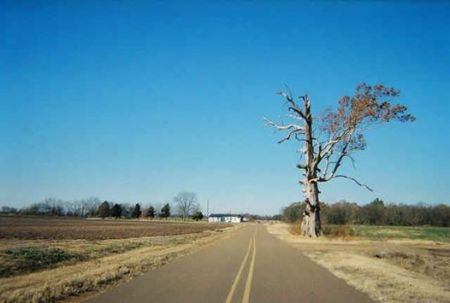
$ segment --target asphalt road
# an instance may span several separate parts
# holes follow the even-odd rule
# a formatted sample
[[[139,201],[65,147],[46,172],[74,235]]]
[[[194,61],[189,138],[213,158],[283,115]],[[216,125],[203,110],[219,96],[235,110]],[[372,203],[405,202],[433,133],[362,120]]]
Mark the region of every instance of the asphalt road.
[[[224,239],[202,249],[195,253],[178,259],[160,268],[147,273],[142,276],[99,295],[86,301],[92,303],[102,303],[125,302],[129,303],[146,302],[183,302],[210,303],[214,302],[227,303],[236,302],[249,303],[312,302],[358,303],[373,302],[367,297],[310,260],[298,250],[275,238],[267,232],[264,225],[254,224],[236,231],[230,238]]]

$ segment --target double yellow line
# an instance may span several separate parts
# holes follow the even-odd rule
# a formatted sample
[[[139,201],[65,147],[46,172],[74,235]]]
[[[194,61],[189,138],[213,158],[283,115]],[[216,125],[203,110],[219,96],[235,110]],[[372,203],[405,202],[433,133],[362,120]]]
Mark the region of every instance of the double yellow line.
[[[231,303],[242,273],[244,269],[250,254],[252,248],[253,246],[253,250],[252,257],[247,278],[246,282],[243,296],[242,303],[248,303],[249,301],[254,269],[256,254],[256,229],[253,237],[250,239],[247,251],[236,276],[226,299],[226,303]]]

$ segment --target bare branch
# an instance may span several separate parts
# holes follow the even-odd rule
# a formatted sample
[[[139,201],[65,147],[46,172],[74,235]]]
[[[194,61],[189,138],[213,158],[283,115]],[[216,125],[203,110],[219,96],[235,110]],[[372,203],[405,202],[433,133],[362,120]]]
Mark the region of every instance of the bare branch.
[[[289,109],[290,111],[294,111],[297,114],[303,119],[306,120],[306,116],[305,115],[301,109],[296,103],[292,97],[291,93],[287,93],[282,91],[283,92],[279,92],[279,96],[280,95],[285,98],[288,103],[290,104]]]
[[[353,181],[358,185],[364,187],[370,191],[373,192],[373,189],[366,185],[361,183],[354,178],[348,176],[342,175],[337,175],[332,178],[345,178]]]
[[[296,167],[300,169],[307,170],[308,169],[307,165],[299,164],[297,164]]]
[[[301,126],[294,124],[278,124],[266,118],[263,118],[266,123],[266,125],[274,128],[280,131],[282,131],[287,130],[288,132],[286,136],[280,140],[279,139],[278,143],[282,143],[289,140],[290,140],[294,134],[298,140],[299,139],[296,135],[299,134],[303,134],[305,130],[305,128]]]
[[[266,123],[266,125],[277,129],[278,130],[292,130],[304,132],[305,128],[301,126],[294,124],[278,124],[266,118],[263,118],[263,119]]]
[[[301,118],[305,120],[307,119],[305,115],[302,111],[302,110],[297,107],[297,105],[293,105],[288,108],[289,110],[294,112],[298,114]]]
[[[350,143],[346,142],[342,149],[333,169],[331,173],[332,178],[336,173],[338,169],[341,165],[344,158],[344,157],[348,155],[347,153],[347,149]]]

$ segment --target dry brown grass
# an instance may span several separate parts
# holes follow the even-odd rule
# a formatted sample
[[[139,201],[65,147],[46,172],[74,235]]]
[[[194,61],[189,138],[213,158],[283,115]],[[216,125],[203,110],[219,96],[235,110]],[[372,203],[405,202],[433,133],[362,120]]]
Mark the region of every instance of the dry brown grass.
[[[139,223],[146,228],[152,224],[141,222],[119,222],[121,229],[119,233],[127,238],[117,240],[115,232],[119,231],[114,228],[105,231],[98,239],[92,240],[91,222],[84,220],[88,226],[80,235],[85,235],[87,239],[67,239],[67,235],[74,235],[71,231],[64,233],[72,228],[69,223],[76,221],[76,225],[80,228],[80,220],[55,220],[56,231],[49,231],[46,224],[33,219],[33,226],[44,226],[43,231],[36,228],[35,232],[47,235],[57,235],[52,239],[17,239],[13,238],[3,239],[0,245],[0,252],[6,249],[27,248],[57,248],[75,254],[82,254],[86,259],[58,263],[48,268],[31,273],[17,272],[12,275],[0,279],[0,302],[52,302],[59,301],[78,296],[97,291],[123,280],[129,279],[144,272],[160,266],[178,257],[189,253],[219,238],[228,236],[228,232],[221,232],[225,230],[229,231],[234,228],[227,225],[218,225],[187,223],[177,223],[185,228],[181,234],[174,235],[174,231],[179,231],[178,226],[174,229],[172,223],[152,223],[158,225],[156,234],[173,234],[168,236],[161,235],[143,237],[128,238],[139,229]],[[100,221],[92,223],[106,229],[111,224]],[[0,269],[7,264],[0,254]],[[101,240],[106,235],[114,239]],[[195,231],[186,235],[186,230]],[[126,231],[127,226],[133,231]],[[63,235],[63,240],[58,239]],[[24,227],[22,219],[20,223]],[[140,230],[139,235],[144,231]]]
[[[323,233],[326,238],[331,239],[353,239],[358,238],[358,234],[356,230],[350,226],[344,225],[327,225],[323,227]],[[300,236],[301,234],[301,225],[300,223],[296,223],[294,224],[290,224],[288,228],[290,233],[290,234]]]
[[[334,237],[315,239],[306,239],[291,233],[292,227],[281,223],[268,226],[268,230],[279,238],[289,243],[303,252],[313,260],[328,269],[337,276],[343,279],[349,284],[366,293],[378,302],[450,302],[450,244],[419,240],[371,240],[361,237]]]

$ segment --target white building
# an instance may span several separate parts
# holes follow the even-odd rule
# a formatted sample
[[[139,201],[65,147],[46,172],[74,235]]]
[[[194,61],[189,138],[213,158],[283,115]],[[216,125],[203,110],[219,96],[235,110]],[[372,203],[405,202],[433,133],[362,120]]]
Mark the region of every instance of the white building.
[[[211,223],[239,223],[243,222],[243,218],[241,215],[229,214],[211,214],[208,218],[208,222]]]

